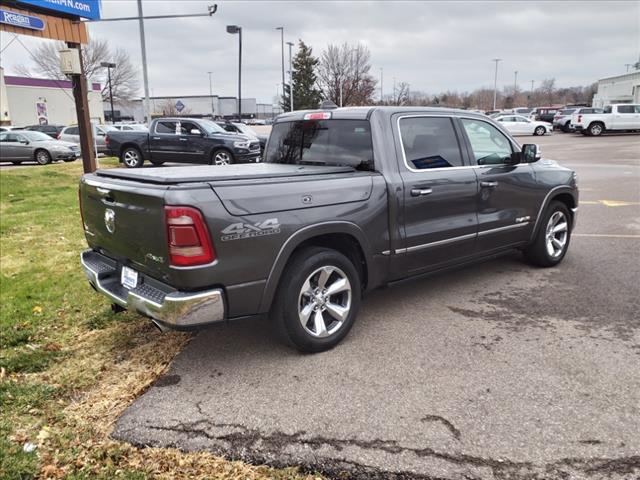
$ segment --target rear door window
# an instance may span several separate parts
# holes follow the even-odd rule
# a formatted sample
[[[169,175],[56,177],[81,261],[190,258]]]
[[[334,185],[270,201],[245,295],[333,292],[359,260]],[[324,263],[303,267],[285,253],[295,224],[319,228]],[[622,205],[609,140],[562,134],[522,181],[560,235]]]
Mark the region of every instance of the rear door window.
[[[418,170],[438,168],[458,167],[463,165],[460,147],[451,118],[443,117],[406,117],[400,119],[399,124],[401,140],[405,163],[410,170]]]
[[[625,114],[630,114],[635,113],[635,109],[633,105],[622,105],[618,106],[618,113]]]
[[[373,170],[373,153],[370,124],[367,120],[307,120],[277,123],[273,127],[265,154],[265,163],[309,165],[348,166],[361,170]]]
[[[77,127],[68,127],[70,128],[66,129],[65,134],[74,135],[78,135],[79,133],[79,128]]]
[[[155,132],[158,134],[169,134],[176,135],[176,121],[160,121],[156,123]]]

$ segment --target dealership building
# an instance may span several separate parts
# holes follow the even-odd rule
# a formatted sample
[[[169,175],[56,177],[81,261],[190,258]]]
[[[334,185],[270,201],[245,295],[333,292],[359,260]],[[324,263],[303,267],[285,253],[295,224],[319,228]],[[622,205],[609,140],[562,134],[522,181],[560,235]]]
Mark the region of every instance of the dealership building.
[[[608,105],[618,103],[640,103],[640,70],[612,77],[605,78],[598,81],[598,88],[597,92],[594,96],[592,106],[598,108],[602,108]]]
[[[24,126],[38,124],[50,124],[67,125],[77,123],[77,117],[71,82],[66,80],[57,80],[4,75],[4,70],[0,68],[0,124],[5,125]],[[88,100],[91,120],[97,123],[104,123],[101,89],[100,83],[93,83],[89,86]]]
[[[237,117],[237,97],[231,96],[205,95],[185,96],[151,96],[149,102],[149,109],[153,118],[164,116],[214,117],[231,119]],[[274,117],[282,112],[281,107],[270,104],[258,103],[255,98],[242,98],[242,119],[266,119]],[[114,115],[115,121],[127,121],[144,122],[144,116],[143,99],[137,99],[124,103],[114,103]],[[109,102],[104,102],[103,107],[107,121],[111,121],[111,106]]]

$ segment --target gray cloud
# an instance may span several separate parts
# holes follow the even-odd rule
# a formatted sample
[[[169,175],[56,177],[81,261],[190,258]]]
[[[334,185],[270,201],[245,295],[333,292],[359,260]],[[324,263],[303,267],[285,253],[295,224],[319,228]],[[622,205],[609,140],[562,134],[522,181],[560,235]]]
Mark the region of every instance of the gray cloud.
[[[214,91],[221,95],[235,95],[237,79],[237,37],[226,33],[225,24],[243,25],[243,95],[270,102],[280,80],[280,34],[273,28],[284,25],[287,42],[301,38],[319,54],[328,43],[362,42],[371,48],[373,73],[378,78],[380,67],[384,68],[384,90],[390,92],[393,79],[410,82],[412,90],[435,92],[446,90],[469,90],[493,84],[493,57],[501,58],[499,85],[512,85],[516,69],[521,88],[529,88],[531,80],[555,77],[557,86],[586,85],[600,78],[624,72],[624,64],[637,61],[640,50],[640,3],[633,2],[322,2],[217,1],[219,10],[213,17],[175,20],[155,20],[146,22],[150,85],[156,95],[208,94],[208,71],[214,71]],[[112,45],[127,48],[135,61],[141,61],[137,22],[90,23],[90,35],[108,39]],[[211,1],[185,1],[149,0],[144,2],[145,15],[204,12]],[[128,16],[137,14],[135,1],[103,0],[104,17]],[[23,48],[15,42],[3,53],[2,64],[10,74],[12,66],[25,60]],[[41,40],[23,38],[23,42],[30,48]],[[3,33],[2,46],[12,38]]]

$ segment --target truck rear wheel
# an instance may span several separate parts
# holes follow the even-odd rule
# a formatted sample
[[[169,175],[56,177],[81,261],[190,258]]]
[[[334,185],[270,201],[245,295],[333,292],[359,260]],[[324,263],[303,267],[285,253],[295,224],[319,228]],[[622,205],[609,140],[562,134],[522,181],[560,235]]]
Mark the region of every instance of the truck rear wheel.
[[[603,133],[604,129],[604,127],[601,123],[597,122],[593,122],[589,127],[588,130],[590,135],[593,136],[599,136]]]
[[[272,315],[285,339],[299,350],[308,353],[325,351],[334,347],[347,335],[353,324],[357,315],[361,299],[361,283],[359,275],[353,263],[345,256],[335,250],[319,247],[308,247],[294,254],[282,275]]]
[[[141,153],[137,148],[133,147],[126,147],[122,152],[120,158],[122,162],[128,168],[138,168],[143,166],[144,160]]]

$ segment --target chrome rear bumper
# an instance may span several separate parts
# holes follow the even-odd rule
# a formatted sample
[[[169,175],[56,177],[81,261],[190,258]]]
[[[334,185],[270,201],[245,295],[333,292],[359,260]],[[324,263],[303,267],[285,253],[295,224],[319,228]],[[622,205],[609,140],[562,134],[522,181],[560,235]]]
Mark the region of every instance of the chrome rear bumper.
[[[88,250],[81,253],[81,264],[90,283],[98,292],[104,295],[116,304],[124,308],[136,311],[170,328],[183,329],[201,326],[225,320],[225,307],[222,289],[215,289],[197,292],[182,292],[151,278],[139,273],[140,280],[134,289],[128,289],[120,284],[120,273],[121,267],[112,259],[92,250]]]

